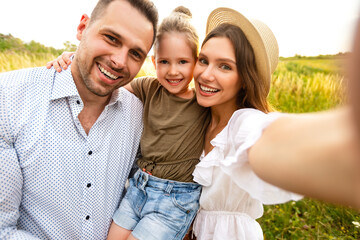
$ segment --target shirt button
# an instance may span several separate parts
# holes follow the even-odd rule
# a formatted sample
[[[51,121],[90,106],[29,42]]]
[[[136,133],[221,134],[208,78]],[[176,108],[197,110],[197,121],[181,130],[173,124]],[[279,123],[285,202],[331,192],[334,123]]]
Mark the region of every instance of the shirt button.
[[[88,188],[91,187],[91,183],[88,183],[87,186]]]
[[[78,104],[80,104],[80,101],[78,100],[75,102]]]
[[[88,155],[92,155],[92,153],[94,152],[90,151],[89,150]]]
[[[86,220],[89,220],[90,216],[88,216],[90,215],[86,216]]]

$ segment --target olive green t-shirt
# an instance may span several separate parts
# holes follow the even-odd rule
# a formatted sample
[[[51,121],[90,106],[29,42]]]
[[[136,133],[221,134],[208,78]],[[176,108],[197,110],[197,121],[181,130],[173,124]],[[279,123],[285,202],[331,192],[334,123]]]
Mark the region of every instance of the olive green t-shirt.
[[[150,172],[155,176],[161,178],[184,182],[193,182],[193,178],[192,173],[196,165],[203,150],[205,131],[210,119],[210,112],[208,108],[201,107],[197,102],[195,92],[193,98],[189,99],[180,98],[170,93],[153,77],[142,77],[134,80],[130,83],[135,95],[143,102],[144,108],[143,118],[144,124],[144,128],[140,144],[142,157],[136,162],[140,168]]]

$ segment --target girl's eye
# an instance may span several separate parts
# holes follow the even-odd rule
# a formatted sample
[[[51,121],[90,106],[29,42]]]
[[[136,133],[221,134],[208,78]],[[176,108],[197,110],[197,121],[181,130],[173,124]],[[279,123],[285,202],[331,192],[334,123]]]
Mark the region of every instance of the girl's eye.
[[[169,62],[166,60],[160,60],[159,63],[162,64],[167,64]]]
[[[182,60],[178,63],[183,64],[189,63],[185,60]]]
[[[224,70],[232,70],[232,69],[229,65],[223,64],[219,66],[221,67],[220,68]]]

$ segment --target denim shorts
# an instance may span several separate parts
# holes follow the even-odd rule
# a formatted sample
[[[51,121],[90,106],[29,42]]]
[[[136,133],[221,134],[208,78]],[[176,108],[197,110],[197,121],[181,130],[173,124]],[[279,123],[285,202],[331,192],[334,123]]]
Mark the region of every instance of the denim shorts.
[[[125,196],[113,217],[114,223],[126,229],[131,230],[134,237],[140,240],[166,240],[177,239],[182,240],[187,232],[199,208],[199,199],[201,191],[201,185],[195,183],[179,182],[171,180],[161,179],[148,174],[138,169],[133,178],[130,179],[128,188]]]

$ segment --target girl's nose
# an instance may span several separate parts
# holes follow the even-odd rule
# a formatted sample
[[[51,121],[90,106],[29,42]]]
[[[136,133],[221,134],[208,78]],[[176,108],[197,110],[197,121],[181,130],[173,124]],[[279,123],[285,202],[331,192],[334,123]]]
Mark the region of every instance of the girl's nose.
[[[177,68],[174,64],[172,64],[170,65],[169,74],[172,75],[177,75],[179,72]]]

